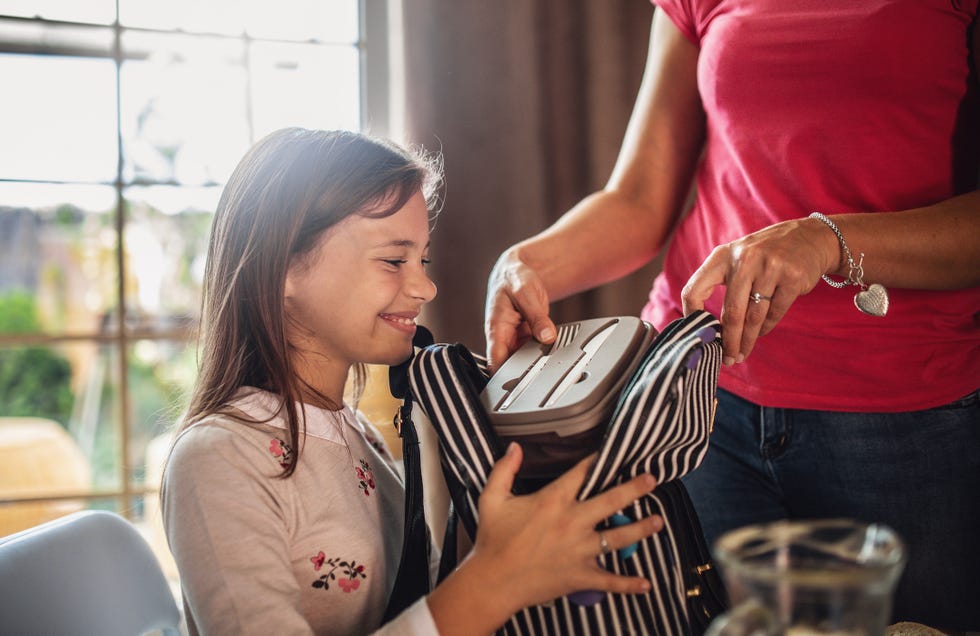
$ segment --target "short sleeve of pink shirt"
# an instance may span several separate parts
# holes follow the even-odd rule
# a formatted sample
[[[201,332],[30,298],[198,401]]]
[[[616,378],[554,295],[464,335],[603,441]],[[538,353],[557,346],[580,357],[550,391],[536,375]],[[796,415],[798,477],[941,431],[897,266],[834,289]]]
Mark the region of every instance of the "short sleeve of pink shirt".
[[[818,211],[828,214],[898,211],[927,206],[976,188],[980,158],[980,105],[976,77],[970,67],[969,30],[978,10],[975,0],[652,0],[699,50],[697,83],[706,117],[706,149],[696,175],[697,196],[692,211],[680,223],[642,316],[659,328],[681,315],[680,291],[713,248],[769,226]],[[761,405],[791,408],[864,411],[907,411],[939,406],[974,392],[980,383],[980,288],[945,291],[891,289],[891,308],[884,319],[861,314],[852,304],[856,288],[834,289],[821,282],[810,293],[798,298],[774,331],[760,339],[746,362],[722,369],[721,387]],[[705,307],[719,316],[724,289],[719,287]],[[858,254],[863,246],[849,245]]]
[[[700,42],[701,31],[700,26],[706,22],[705,17],[718,2],[699,2],[691,0],[653,0],[654,4],[666,13],[679,31],[695,44]]]

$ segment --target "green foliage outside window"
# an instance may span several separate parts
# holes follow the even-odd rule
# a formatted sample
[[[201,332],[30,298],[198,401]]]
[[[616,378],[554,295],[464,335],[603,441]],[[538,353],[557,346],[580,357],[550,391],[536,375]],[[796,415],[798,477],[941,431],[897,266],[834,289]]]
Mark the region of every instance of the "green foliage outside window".
[[[67,426],[71,413],[74,398],[71,388],[72,368],[67,358],[48,348],[38,345],[0,350],[0,416],[29,416],[49,418]],[[36,333],[39,329],[36,306],[33,297],[26,292],[14,291],[0,296],[0,333],[9,334]]]

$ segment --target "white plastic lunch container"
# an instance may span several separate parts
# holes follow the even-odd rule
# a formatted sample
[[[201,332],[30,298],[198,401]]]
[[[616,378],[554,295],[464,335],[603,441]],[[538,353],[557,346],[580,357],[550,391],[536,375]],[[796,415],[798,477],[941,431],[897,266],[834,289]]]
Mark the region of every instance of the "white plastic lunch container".
[[[546,346],[532,339],[512,355],[490,379],[479,396],[502,443],[517,441],[524,449],[523,477],[549,479],[555,477],[598,448],[621,391],[643,358],[655,336],[655,331],[649,323],[632,316],[621,316],[585,320],[560,325],[555,343]]]

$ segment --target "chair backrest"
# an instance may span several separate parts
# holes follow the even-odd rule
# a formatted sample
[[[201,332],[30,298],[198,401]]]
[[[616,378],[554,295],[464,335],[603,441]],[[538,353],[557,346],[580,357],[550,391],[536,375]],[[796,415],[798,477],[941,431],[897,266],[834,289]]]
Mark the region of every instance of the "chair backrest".
[[[175,635],[180,633],[180,612],[154,553],[135,527],[119,515],[104,511],[81,511],[0,539],[0,632],[27,635],[98,634],[105,636],[135,636],[158,631]]]

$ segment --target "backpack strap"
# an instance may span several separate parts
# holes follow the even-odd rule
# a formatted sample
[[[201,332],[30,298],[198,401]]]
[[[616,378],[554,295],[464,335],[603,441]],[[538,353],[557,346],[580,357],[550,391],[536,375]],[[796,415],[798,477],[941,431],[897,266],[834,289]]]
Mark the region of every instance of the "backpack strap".
[[[424,515],[422,470],[418,436],[412,417],[413,400],[407,384],[407,371],[409,360],[396,367],[392,367],[389,372],[389,386],[393,396],[404,399],[394,417],[394,426],[402,441],[402,451],[405,485],[405,503],[402,551],[394,585],[384,615],[383,622],[387,623],[431,590],[429,576],[431,539]],[[416,347],[424,347],[433,344],[432,334],[419,325],[413,343]]]

